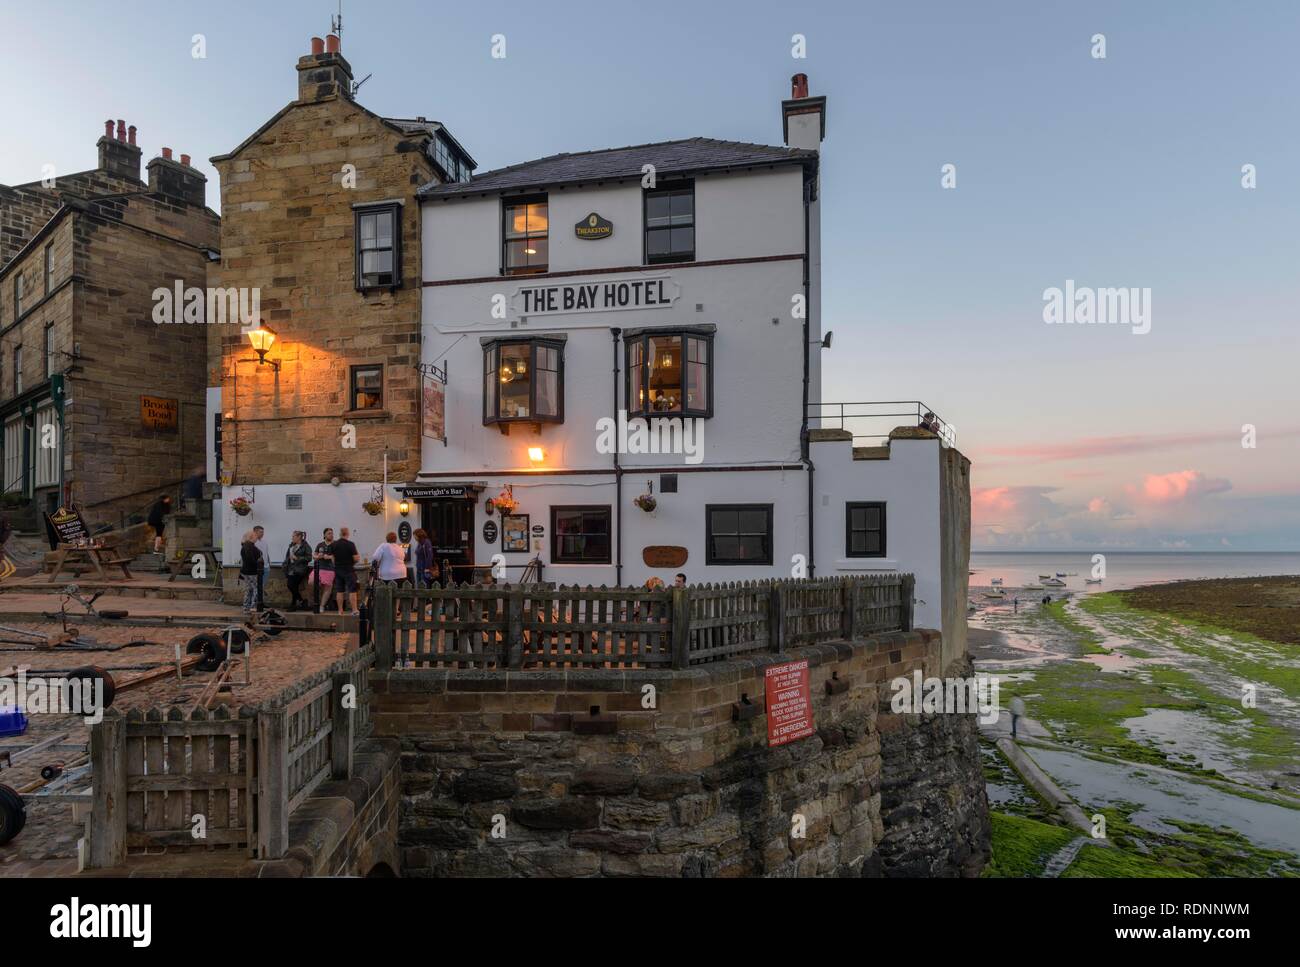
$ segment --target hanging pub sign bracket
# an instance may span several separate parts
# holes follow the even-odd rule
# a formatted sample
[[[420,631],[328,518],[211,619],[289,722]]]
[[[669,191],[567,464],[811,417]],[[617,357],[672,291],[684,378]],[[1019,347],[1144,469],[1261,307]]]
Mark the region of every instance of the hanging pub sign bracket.
[[[448,364],[445,359],[441,368],[434,364],[418,364],[417,368],[421,375],[421,392],[420,396],[421,418],[421,432],[423,436],[440,440],[445,448],[447,445],[445,411],[445,389],[448,379]]]

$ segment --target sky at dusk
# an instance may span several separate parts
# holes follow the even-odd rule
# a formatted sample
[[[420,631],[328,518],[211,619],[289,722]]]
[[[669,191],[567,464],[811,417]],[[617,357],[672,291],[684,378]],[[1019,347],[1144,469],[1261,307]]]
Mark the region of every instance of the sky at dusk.
[[[1077,3],[1025,0],[884,3],[664,2],[552,3],[344,2],[343,51],[365,83],[357,99],[379,114],[440,119],[486,170],[548,154],[694,136],[780,144],[780,103],[796,70],[830,100],[822,163],[824,328],[835,330],[834,348],[823,353],[825,400],[923,400],[956,428],[958,447],[973,460],[974,548],[1300,550],[1300,340],[1296,337],[1300,223],[1300,5],[1293,2]],[[295,61],[328,27],[336,2],[18,3],[0,0],[6,83],[0,89],[0,184],[39,180],[44,163],[66,173],[92,167],[106,117],[137,125],[147,161],[163,145],[191,154],[209,178],[209,204],[218,206],[217,175],[205,159],[230,150],[296,95]],[[1043,292],[1070,280],[1078,287],[1150,289],[1150,331],[1138,336],[1131,325],[1046,325]],[[806,36],[807,58],[791,58],[791,36]],[[507,57],[491,58],[492,35],[505,35]],[[941,187],[943,165],[955,165],[956,188]],[[207,57],[192,57],[192,35],[202,33]],[[1094,34],[1105,35],[1106,58],[1092,57]],[[1244,424],[1255,426],[1255,447],[1242,447]],[[1250,164],[1257,187],[1242,188],[1242,166]]]

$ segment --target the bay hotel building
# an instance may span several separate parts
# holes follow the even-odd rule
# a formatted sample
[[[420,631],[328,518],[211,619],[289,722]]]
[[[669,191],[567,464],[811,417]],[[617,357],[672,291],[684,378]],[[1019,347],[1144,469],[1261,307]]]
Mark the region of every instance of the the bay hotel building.
[[[302,453],[306,475],[256,481],[255,515],[278,547],[298,527],[317,537],[321,525],[352,525],[365,552],[402,521],[429,529],[440,554],[467,576],[502,554],[512,581],[536,558],[548,582],[632,585],[685,572],[692,583],[788,576],[802,564],[814,576],[900,570],[917,574],[917,621],[953,633],[964,622],[969,511],[967,463],[933,433],[908,427],[880,447],[857,447],[848,431],[820,428],[813,405],[821,400],[820,151],[826,132],[826,98],[809,96],[806,77],[797,74],[779,112],[784,144],[773,146],[699,138],[557,155],[482,173],[441,124],[420,127],[419,165],[431,171],[410,193],[380,183],[354,204],[356,220],[339,226],[349,249],[342,270],[368,313],[418,296],[419,379],[406,340],[386,339],[363,350],[293,345],[293,311],[270,318],[286,363],[315,355],[339,383],[326,414],[364,428],[369,410],[381,415],[389,472],[383,516],[367,517],[358,508],[382,482],[380,459],[330,475],[326,460]],[[609,452],[607,429],[623,412],[631,421],[696,420],[698,452]],[[272,377],[242,345],[229,345],[225,364],[239,356],[241,395]],[[226,564],[237,563],[238,536],[251,522],[226,512]],[[246,449],[226,496],[239,496],[253,457]],[[228,420],[239,408],[223,383],[222,408]],[[507,489],[517,504],[507,516],[496,506]],[[366,332],[365,312],[355,317],[356,337]]]

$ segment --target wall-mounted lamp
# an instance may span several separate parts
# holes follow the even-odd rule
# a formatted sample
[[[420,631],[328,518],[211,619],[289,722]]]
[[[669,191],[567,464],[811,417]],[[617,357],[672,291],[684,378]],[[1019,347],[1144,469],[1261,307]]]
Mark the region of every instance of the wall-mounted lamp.
[[[530,447],[528,450],[528,455],[531,462],[535,464],[539,464],[543,462],[545,458],[545,454],[543,448],[539,447]]]
[[[398,507],[400,514],[405,517],[409,515],[410,507],[410,501],[404,497],[400,501]]]
[[[266,355],[277,338],[277,334],[269,327],[259,320],[257,327],[247,331],[248,338],[259,359],[259,365],[268,363]],[[279,362],[275,361],[269,361],[277,373],[280,367]]]

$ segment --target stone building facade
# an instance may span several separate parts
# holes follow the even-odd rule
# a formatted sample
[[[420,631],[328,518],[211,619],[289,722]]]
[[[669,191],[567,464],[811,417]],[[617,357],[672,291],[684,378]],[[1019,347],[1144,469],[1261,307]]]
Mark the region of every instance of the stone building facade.
[[[142,179],[135,127],[109,121],[98,144],[98,166],[93,170],[0,190],[0,424],[3,428],[4,493],[30,499],[38,513],[71,502],[80,506],[89,523],[120,524],[126,516],[142,511],[160,491],[175,492],[202,460],[206,337],[200,324],[159,325],[155,320],[157,289],[173,290],[177,282],[201,286],[219,239],[219,216],[205,205],[205,177],[168,149],[147,164],[147,181]]]
[[[421,243],[415,190],[427,181],[466,176],[474,164],[437,121],[380,117],[357,103],[352,96],[352,69],[334,37],[312,40],[312,52],[298,61],[298,96],[232,151],[211,159],[222,176],[222,261],[209,273],[209,285],[258,291],[261,323],[277,337],[263,364],[241,326],[209,326],[211,420],[221,426],[218,476],[225,485],[225,497],[250,496],[254,514],[246,519],[224,510],[225,565],[237,564],[238,535],[252,523],[265,523],[272,547],[286,546],[294,529],[308,530],[316,540],[322,526],[354,526],[385,472],[412,479],[420,464],[419,401]]]

